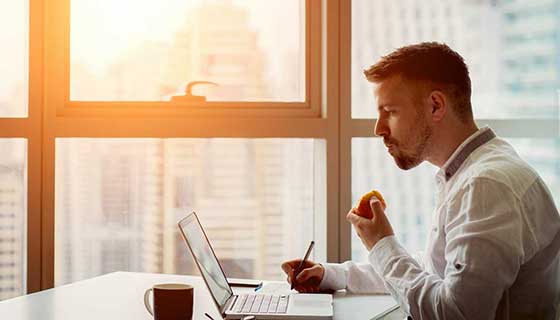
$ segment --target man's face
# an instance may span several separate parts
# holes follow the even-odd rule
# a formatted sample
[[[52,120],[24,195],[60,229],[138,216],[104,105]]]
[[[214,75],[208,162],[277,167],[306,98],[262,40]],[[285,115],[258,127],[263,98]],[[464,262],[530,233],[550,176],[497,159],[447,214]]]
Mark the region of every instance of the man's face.
[[[426,104],[428,100],[424,91],[416,82],[405,80],[399,76],[393,76],[379,84],[375,92],[377,97],[379,117],[375,129],[375,134],[382,137],[387,148],[399,168],[407,170],[417,166],[426,159],[428,144],[433,133],[433,129],[429,124]]]

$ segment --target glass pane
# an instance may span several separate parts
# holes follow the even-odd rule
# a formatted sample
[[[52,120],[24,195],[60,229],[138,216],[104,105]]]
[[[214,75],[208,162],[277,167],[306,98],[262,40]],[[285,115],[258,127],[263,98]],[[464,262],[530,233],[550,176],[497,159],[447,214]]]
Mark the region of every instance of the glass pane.
[[[284,279],[280,265],[283,260],[302,255],[313,236],[314,224],[314,207],[314,139],[206,139],[192,138],[170,139],[108,139],[64,138],[56,141],[56,181],[55,284],[59,285],[119,270],[184,274],[198,273],[179,231],[176,222],[193,210],[197,212],[228,277]]]
[[[26,293],[26,230],[27,208],[27,139],[15,138],[2,138],[0,142],[0,150],[2,150],[2,157],[0,157],[0,300],[11,298]]]
[[[388,154],[382,140],[377,138],[352,138],[352,203],[356,204],[363,194],[372,189],[378,189],[383,195],[388,207],[386,212],[398,240],[411,252],[416,252],[424,249],[435,203],[435,176],[437,168],[427,163],[421,165],[413,169],[406,171],[399,169],[394,162],[392,157]],[[352,228],[352,259],[356,261],[367,261],[367,251]]]
[[[28,1],[0,0],[0,45],[3,49],[0,52],[0,117],[27,117],[28,111],[28,5]]]
[[[427,163],[408,171],[403,171],[396,166],[392,158],[388,155],[381,139],[375,138],[352,138],[352,203],[357,203],[363,193],[373,188],[380,190],[387,202],[388,206],[387,214],[396,235],[400,242],[412,253],[423,250],[427,240],[427,232],[432,222],[435,202],[435,176],[437,168]],[[546,183],[555,199],[556,205],[560,205],[560,139],[535,139],[523,138],[511,139],[507,138],[520,155],[524,159],[536,170]],[[367,261],[367,252],[353,230],[352,243],[352,259],[359,261]]]
[[[372,65],[382,56],[401,46],[426,41],[445,42],[464,57],[470,69],[473,91],[472,99],[475,118],[549,118],[558,115],[558,91],[560,87],[560,65],[558,61],[560,54],[560,5],[558,1],[541,0],[483,1],[452,0],[443,2],[439,0],[413,1],[354,0],[352,4],[352,117],[357,118],[375,118],[376,114],[372,87],[364,77],[362,71]]]
[[[71,46],[70,99],[81,101],[167,101],[174,95],[184,95],[186,83],[194,81],[214,81],[218,86],[202,85],[195,87],[193,94],[207,96],[208,101],[266,101],[301,102],[305,100],[305,0],[272,1],[250,0],[170,0],[158,1],[118,0],[71,0]]]

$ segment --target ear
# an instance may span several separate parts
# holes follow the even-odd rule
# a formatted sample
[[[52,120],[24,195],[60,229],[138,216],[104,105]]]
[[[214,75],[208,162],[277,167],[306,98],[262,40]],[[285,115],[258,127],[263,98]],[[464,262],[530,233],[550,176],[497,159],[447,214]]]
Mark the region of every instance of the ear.
[[[431,110],[431,115],[432,121],[436,122],[440,122],[445,116],[447,112],[447,108],[449,107],[447,102],[448,102],[447,98],[443,92],[438,90],[433,90],[429,95],[428,100]]]

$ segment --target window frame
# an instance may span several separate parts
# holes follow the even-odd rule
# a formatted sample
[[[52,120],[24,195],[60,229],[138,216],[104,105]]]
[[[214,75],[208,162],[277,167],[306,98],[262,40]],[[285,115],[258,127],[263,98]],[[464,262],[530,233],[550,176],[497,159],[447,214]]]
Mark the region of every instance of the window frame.
[[[185,117],[189,116],[202,117],[260,117],[317,118],[321,116],[321,75],[322,71],[321,60],[321,14],[322,0],[305,0],[305,66],[305,96],[303,102],[268,102],[264,101],[254,102],[196,102],[138,101],[120,101],[116,102],[102,101],[70,101],[70,0],[44,0],[49,3],[48,7],[55,9],[49,30],[50,37],[56,45],[49,48],[49,60],[57,66],[50,73],[58,84],[56,94],[57,116],[100,117],[125,117],[130,116],[147,118],[156,117]]]

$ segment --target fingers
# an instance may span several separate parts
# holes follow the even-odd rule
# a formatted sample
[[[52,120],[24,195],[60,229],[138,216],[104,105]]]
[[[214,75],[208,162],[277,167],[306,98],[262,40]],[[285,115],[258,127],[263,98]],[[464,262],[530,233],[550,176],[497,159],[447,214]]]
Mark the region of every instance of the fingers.
[[[367,221],[369,220],[357,214],[357,211],[353,208],[347,215],[346,217],[347,221],[348,221],[354,225],[355,225],[363,221]]]
[[[283,262],[281,266],[282,270],[286,273],[288,273],[291,269],[295,269],[300,266],[301,259],[293,259],[295,260],[291,260]],[[304,268],[308,268],[314,266],[316,263],[310,260],[306,260],[303,265]]]
[[[352,208],[348,213],[346,217],[346,220],[350,222],[351,222],[351,218],[353,215],[357,215],[357,211],[356,208]]]
[[[294,274],[293,276],[293,271],[290,271],[287,276],[287,282],[291,285],[293,280]]]
[[[381,202],[378,198],[374,196],[374,197],[371,198],[369,203],[373,213],[373,220],[379,219],[386,220],[385,210]]]
[[[296,282],[300,283],[304,283],[309,280],[313,277],[318,277],[319,275],[320,270],[318,270],[319,266],[313,266],[315,267],[308,268],[301,271],[296,277]]]
[[[284,272],[284,273],[288,274],[291,269],[292,269],[289,263],[290,262],[286,262],[282,263],[281,267]]]
[[[383,210],[387,210],[386,209],[385,203],[376,196],[374,194],[369,200],[370,207],[371,207],[373,211],[373,206],[371,205],[375,202],[379,202],[380,206]]]
[[[281,267],[283,271],[287,274],[288,274],[294,269],[298,266],[301,260],[299,259],[293,259],[295,260],[290,260],[283,263],[282,263]]]
[[[301,260],[295,259],[297,260],[293,260],[285,262],[281,265],[282,270],[287,274],[287,279],[286,279],[289,284],[293,284],[291,283],[297,284],[297,280],[296,278],[294,282],[295,270],[298,267]]]
[[[312,287],[318,284],[313,282],[320,282],[323,272],[322,266],[312,261],[306,260],[302,269],[296,277],[295,273],[300,264],[301,259],[296,259],[282,263],[281,267],[284,272],[287,276],[286,281],[290,284],[294,283],[294,288],[299,291],[303,290],[307,292],[313,292]],[[309,285],[311,285],[311,287],[305,287]],[[311,281],[310,284],[306,282]],[[300,277],[303,275],[303,278]]]
[[[320,292],[320,290],[318,286],[306,285],[297,285],[293,288],[300,293],[316,293]]]
[[[314,266],[303,270],[296,276],[294,280],[290,280],[294,283],[294,287],[298,292],[307,293],[314,293],[319,291],[319,286],[321,278],[322,272],[322,268],[319,264]]]
[[[294,267],[291,266],[294,265],[294,264],[296,260],[293,260],[289,261],[282,263],[281,267],[284,272],[287,276],[286,281],[290,284],[292,284],[292,281],[294,273]]]
[[[381,202],[377,197],[373,196],[372,196],[369,201],[370,206],[372,210],[373,211],[375,212],[377,210],[384,211],[383,206]]]
[[[308,286],[296,286],[295,289],[300,293],[316,293],[320,292],[320,289],[318,287]]]

